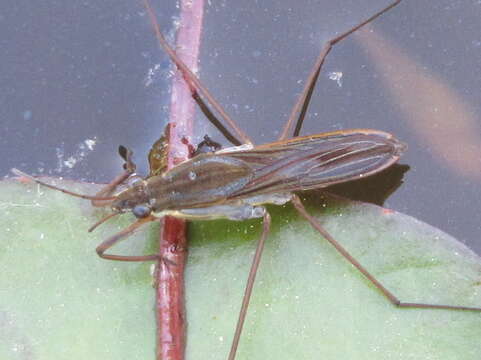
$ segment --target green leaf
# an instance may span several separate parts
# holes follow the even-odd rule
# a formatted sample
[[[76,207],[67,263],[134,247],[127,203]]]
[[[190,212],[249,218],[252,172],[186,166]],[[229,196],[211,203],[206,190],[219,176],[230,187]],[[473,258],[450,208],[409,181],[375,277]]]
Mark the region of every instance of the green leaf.
[[[133,218],[127,215],[108,222],[91,234],[85,230],[107,212],[90,207],[89,202],[29,184],[8,180],[0,184],[1,229],[0,266],[0,359],[154,359],[155,340],[154,293],[152,286],[151,264],[122,263],[103,260],[96,255],[95,248],[106,237],[131,223]],[[355,269],[349,264],[290,207],[268,207],[273,217],[272,233],[267,242],[239,349],[238,359],[476,359],[481,352],[481,313],[439,310],[396,309]],[[405,215],[374,206],[313,193],[306,203],[309,211],[317,216],[324,226],[339,241],[386,286],[403,301],[481,306],[481,261],[476,255],[445,233]],[[226,359],[249,267],[260,230],[260,221],[243,222],[221,221],[195,222],[189,229],[190,244],[186,280],[188,323],[187,359]],[[155,224],[130,238],[114,249],[117,253],[136,255],[154,251],[159,226]],[[96,193],[98,186],[57,181],[59,186],[86,193]]]

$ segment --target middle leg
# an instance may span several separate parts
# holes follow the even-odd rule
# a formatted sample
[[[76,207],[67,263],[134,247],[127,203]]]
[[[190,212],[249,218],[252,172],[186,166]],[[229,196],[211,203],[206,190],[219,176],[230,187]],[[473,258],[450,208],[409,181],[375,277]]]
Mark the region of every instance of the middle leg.
[[[386,7],[350,29],[334,38],[327,41],[322,48],[320,53],[306,81],[306,84],[302,92],[293,108],[289,117],[278,140],[284,140],[292,136],[298,136],[316,83],[321,69],[326,57],[334,45],[342,40],[365,25],[371,22],[400,3],[401,0],[396,0]],[[292,128],[297,116],[297,120],[294,131]]]
[[[403,302],[390,291],[356,259],[336,240],[325,230],[317,220],[307,212],[300,199],[297,195],[293,195],[292,200],[293,205],[298,211],[311,225],[318,232],[350,263],[355,267],[395,306],[403,308],[419,308],[442,309],[452,310],[475,311],[480,312],[481,308],[477,307],[470,307],[454,305],[420,303]]]
[[[258,268],[261,258],[266,238],[269,234],[271,222],[271,217],[267,210],[264,210],[263,223],[263,231],[257,245],[256,250],[247,280],[246,286],[238,319],[228,359],[233,360],[235,359],[236,353],[243,327],[249,304],[255,280]]]

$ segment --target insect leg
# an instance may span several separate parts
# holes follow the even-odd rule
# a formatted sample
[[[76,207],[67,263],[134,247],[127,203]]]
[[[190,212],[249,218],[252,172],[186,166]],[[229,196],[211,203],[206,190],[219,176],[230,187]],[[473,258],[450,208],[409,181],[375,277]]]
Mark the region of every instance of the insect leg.
[[[202,85],[202,84],[196,76],[185,64],[178,56],[162,35],[159,25],[148,0],[144,0],[143,2],[152,24],[159,44],[164,51],[165,51],[172,61],[182,73],[185,80],[191,91],[193,97],[198,103],[199,93],[202,94],[228,125],[233,129],[235,133],[241,141],[237,140],[235,136],[231,134],[229,139],[234,138],[237,144],[246,143],[252,143],[248,136],[235,122],[226,112],[210,93],[208,89]],[[212,121],[213,125],[217,126],[219,122]],[[212,119],[207,116],[210,121]]]
[[[281,134],[278,140],[284,140],[290,137],[291,133],[294,137],[299,135],[300,130],[319,74],[322,66],[326,57],[334,45],[342,40],[365,25],[371,22],[400,3],[401,0],[396,0],[386,7],[362,22],[334,38],[327,41],[322,48],[320,53],[306,81],[306,84],[294,107],[293,108],[288,120],[285,125]],[[292,128],[297,116],[297,120],[294,131],[292,132]]]
[[[226,139],[234,145],[237,146],[243,143],[235,137],[222,123],[213,113],[210,109],[206,103],[199,95],[197,91],[192,91],[192,97],[208,120],[219,130]]]
[[[473,311],[481,311],[481,308],[450,305],[417,303],[403,302],[400,300],[380,282],[362,265],[338,242],[324,229],[318,221],[307,212],[300,199],[297,195],[293,195],[292,202],[294,206],[298,211],[311,225],[316,230],[348,261],[362,273],[375,287],[379,289],[388,300],[395,306],[403,308],[419,308],[442,309]]]
[[[59,191],[72,196],[90,200],[95,200],[110,201],[114,199],[114,197],[107,196],[105,197],[101,197],[81,194],[64,189],[48,183],[38,179],[19,170],[15,168],[10,170],[17,176],[29,179],[31,181],[43,186],[54,190]]]
[[[263,224],[263,231],[257,245],[256,250],[250,270],[244,294],[236,328],[231,347],[228,359],[230,360],[234,360],[239,342],[248,307],[257,271],[261,258],[266,238],[269,234],[271,222],[271,218],[268,212],[264,209]]]
[[[149,255],[129,256],[110,254],[105,254],[105,250],[106,251],[117,243],[117,242],[130,235],[145,223],[156,220],[156,218],[152,216],[147,216],[149,217],[139,219],[135,222],[126,228],[101,243],[96,249],[97,254],[101,257],[105,259],[120,261],[130,261],[134,262],[141,261],[155,261],[159,259],[159,255],[155,254]]]

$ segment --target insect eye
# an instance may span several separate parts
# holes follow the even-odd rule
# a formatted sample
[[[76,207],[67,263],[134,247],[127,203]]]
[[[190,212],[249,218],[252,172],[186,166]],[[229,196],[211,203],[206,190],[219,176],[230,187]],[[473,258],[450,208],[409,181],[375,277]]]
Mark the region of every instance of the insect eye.
[[[132,209],[132,213],[133,213],[135,217],[140,218],[144,218],[151,214],[151,210],[148,206],[144,205],[137,205]]]

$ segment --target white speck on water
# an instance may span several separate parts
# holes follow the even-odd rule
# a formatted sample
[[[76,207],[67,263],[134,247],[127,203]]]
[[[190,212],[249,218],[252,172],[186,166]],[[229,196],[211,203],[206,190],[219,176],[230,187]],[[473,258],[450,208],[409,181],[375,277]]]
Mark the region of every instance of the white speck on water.
[[[340,87],[342,87],[342,81],[343,73],[341,72],[329,72],[328,74],[328,78],[331,80],[336,81],[337,85]]]
[[[66,167],[70,168],[70,169],[74,167],[77,162],[77,159],[72,156],[70,157],[66,160],[63,162]]]
[[[66,167],[70,169],[72,168],[81,161],[92,151],[93,151],[97,141],[95,137],[91,139],[86,139],[77,145],[77,150],[64,161],[65,151],[63,145],[56,148],[56,152],[58,164],[55,170],[56,172],[60,172]]]
[[[188,175],[190,180],[192,180],[192,181],[196,179],[197,176],[195,172],[194,171],[190,171]]]
[[[144,80],[144,86],[147,87],[151,85],[154,81],[154,79],[156,75],[160,68],[160,64],[158,63],[153,67],[149,69],[146,76]]]
[[[94,138],[95,139],[86,139],[84,142],[88,149],[91,151],[93,150],[97,142],[98,141]]]

